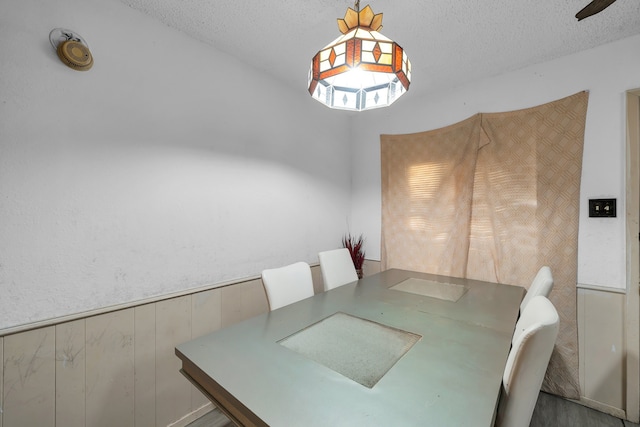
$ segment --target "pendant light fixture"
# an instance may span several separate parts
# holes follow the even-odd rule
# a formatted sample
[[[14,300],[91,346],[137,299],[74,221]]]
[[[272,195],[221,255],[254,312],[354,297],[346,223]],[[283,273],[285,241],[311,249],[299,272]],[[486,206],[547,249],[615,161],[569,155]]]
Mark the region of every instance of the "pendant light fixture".
[[[408,90],[411,79],[411,64],[403,48],[393,41],[378,32],[382,27],[382,13],[375,14],[368,5],[361,11],[357,0],[354,9],[348,8],[344,19],[338,19],[338,27],[342,35],[323,48],[313,57],[308,77],[308,89],[311,96],[315,99],[331,108],[359,111],[389,106]]]

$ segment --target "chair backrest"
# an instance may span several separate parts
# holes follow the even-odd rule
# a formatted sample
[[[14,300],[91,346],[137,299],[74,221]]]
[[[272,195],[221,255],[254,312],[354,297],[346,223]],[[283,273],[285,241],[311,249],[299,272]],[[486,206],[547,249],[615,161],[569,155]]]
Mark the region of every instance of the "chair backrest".
[[[496,420],[496,427],[525,427],[529,426],[540,390],[555,343],[559,328],[559,317],[553,304],[544,296],[534,296],[521,315],[517,323],[512,342],[512,347],[508,357],[503,377],[503,387]]]
[[[278,268],[262,270],[262,279],[271,311],[314,295],[314,291],[311,271],[309,265],[305,262],[298,262],[293,264]]]
[[[553,287],[554,283],[551,270],[548,266],[542,266],[533,280],[532,283],[520,305],[520,311],[522,312],[531,299],[536,296],[540,295],[548,297]]]
[[[358,276],[353,263],[349,250],[345,248],[321,252],[318,254],[325,291],[341,286],[348,283],[353,282],[358,280]]]

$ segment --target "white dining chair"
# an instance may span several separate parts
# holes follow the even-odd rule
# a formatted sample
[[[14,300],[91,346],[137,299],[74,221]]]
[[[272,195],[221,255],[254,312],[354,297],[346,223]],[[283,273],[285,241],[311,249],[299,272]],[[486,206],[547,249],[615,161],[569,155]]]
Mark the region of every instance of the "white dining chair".
[[[306,262],[298,262],[287,266],[271,269],[262,270],[262,281],[264,286],[271,311],[314,295],[314,291],[312,277],[310,267]]]
[[[534,296],[528,304],[518,320],[512,341],[512,347],[509,354],[503,376],[503,386],[496,419],[496,427],[525,427],[529,426],[539,393],[555,343],[559,328],[559,316],[553,304],[544,296]]]
[[[520,308],[521,313],[533,297],[541,295],[547,297],[548,297],[553,287],[554,282],[551,270],[547,265],[540,268],[521,303]]]
[[[326,291],[358,280],[358,276],[349,251],[347,248],[338,249],[320,252],[318,255],[323,279],[324,289]]]

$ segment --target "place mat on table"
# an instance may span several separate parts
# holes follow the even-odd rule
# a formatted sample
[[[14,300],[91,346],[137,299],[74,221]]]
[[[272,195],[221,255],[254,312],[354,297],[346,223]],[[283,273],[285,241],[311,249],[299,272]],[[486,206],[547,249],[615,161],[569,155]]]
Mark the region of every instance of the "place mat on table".
[[[409,278],[389,288],[393,290],[411,293],[424,296],[447,300],[455,302],[466,293],[467,289],[464,285],[444,283],[414,278]]]
[[[338,312],[279,341],[278,343],[357,382],[371,389],[386,373],[422,336],[361,318]]]

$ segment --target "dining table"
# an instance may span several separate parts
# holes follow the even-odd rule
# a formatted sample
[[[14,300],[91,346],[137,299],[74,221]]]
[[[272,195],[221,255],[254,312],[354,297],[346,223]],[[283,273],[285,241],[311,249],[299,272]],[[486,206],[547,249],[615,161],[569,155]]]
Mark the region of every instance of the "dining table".
[[[326,426],[493,426],[501,391],[502,378],[525,289],[519,286],[423,273],[399,269],[389,269],[275,310],[259,315],[178,345],[174,351],[182,363],[181,372],[238,426],[305,427]]]

